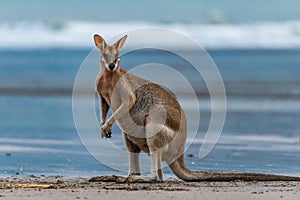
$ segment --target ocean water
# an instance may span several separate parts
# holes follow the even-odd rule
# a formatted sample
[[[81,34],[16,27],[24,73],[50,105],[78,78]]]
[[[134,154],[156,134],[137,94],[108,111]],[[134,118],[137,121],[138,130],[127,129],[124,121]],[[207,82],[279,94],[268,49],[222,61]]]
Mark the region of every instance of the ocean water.
[[[186,156],[186,164],[193,170],[206,170],[245,171],[299,175],[300,154],[300,96],[299,83],[300,63],[299,50],[213,50],[208,52],[215,62],[224,80],[227,93],[227,116],[222,134],[217,144],[209,155],[202,159],[197,157],[210,119],[210,102],[205,83],[199,84],[200,78],[195,76],[192,68],[183,61],[166,52],[148,51],[137,52],[126,56],[122,59],[122,66],[128,70],[141,63],[157,60],[182,72],[192,82],[197,80],[196,91],[199,96],[199,102],[201,115],[200,124],[196,138],[187,138],[193,142],[185,154],[192,154],[193,158]],[[22,175],[37,174],[58,174],[68,176],[88,176],[106,174],[117,174],[126,175],[125,171],[118,171],[104,165],[89,154],[79,139],[75,126],[72,113],[72,89],[76,74],[82,62],[92,49],[69,50],[65,49],[25,49],[21,50],[0,50],[0,172],[2,176],[21,174]],[[111,140],[113,144],[123,148],[122,136],[118,127],[114,126]],[[188,104],[190,100],[188,95],[182,100]],[[189,111],[199,112],[192,107],[188,107]],[[170,176],[170,171],[167,167],[164,172]],[[107,151],[99,147],[99,151]],[[95,68],[99,67],[96,61]],[[172,81],[172,77],[166,77]]]
[[[273,0],[271,4],[267,1],[253,0],[250,4],[236,0],[221,1],[215,0],[209,1],[201,0],[182,1],[178,0],[170,1],[163,1],[156,0],[149,2],[142,2],[137,0],[129,1],[117,1],[113,2],[107,1],[90,0],[86,2],[78,0],[69,0],[62,2],[30,0],[26,0],[26,3],[21,3],[15,0],[1,0],[0,5],[0,48],[51,48],[55,47],[84,48],[93,46],[92,35],[97,32],[107,38],[138,28],[155,27],[165,28],[185,34],[198,42],[206,48],[213,49],[226,48],[245,48],[249,49],[266,48],[270,49],[285,48],[300,48],[300,23],[299,0]],[[180,44],[176,48],[183,49]]]

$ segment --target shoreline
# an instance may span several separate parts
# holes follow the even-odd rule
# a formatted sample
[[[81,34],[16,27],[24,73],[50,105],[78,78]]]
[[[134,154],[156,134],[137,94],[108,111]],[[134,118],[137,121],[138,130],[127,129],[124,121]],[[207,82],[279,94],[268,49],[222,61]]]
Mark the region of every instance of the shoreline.
[[[0,178],[0,200],[3,199],[55,199],[92,199],[101,197],[101,199],[123,199],[127,197],[131,199],[151,199],[155,198],[160,199],[195,199],[200,197],[208,199],[215,199],[222,198],[223,200],[230,199],[239,199],[243,198],[244,200],[253,199],[298,199],[300,194],[300,181],[248,181],[212,182],[186,182],[172,178],[160,183],[117,182],[112,176],[103,176],[99,178],[94,182],[90,182],[89,178],[53,176],[36,176],[32,175],[24,177],[14,177]]]

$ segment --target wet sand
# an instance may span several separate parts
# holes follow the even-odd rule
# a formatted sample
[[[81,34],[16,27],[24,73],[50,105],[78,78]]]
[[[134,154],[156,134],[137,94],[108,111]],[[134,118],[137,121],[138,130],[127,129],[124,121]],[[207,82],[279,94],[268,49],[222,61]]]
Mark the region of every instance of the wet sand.
[[[92,182],[87,178],[75,178],[56,176],[32,176],[25,177],[10,177],[0,179],[0,199],[8,199],[12,200],[23,199],[35,199],[39,200],[46,199],[122,199],[158,199],[199,199],[200,197],[203,199],[241,199],[245,200],[252,199],[299,199],[300,193],[300,182],[294,181],[272,181],[246,182],[242,181],[220,182],[201,182],[191,183],[185,182],[175,179],[169,179],[161,183],[142,183],[123,181],[117,181],[109,176],[96,179]]]

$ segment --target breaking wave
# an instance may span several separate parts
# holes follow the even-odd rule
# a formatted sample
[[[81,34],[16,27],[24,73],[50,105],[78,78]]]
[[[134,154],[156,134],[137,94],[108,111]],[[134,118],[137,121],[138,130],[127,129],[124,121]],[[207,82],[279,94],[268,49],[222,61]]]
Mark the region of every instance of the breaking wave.
[[[0,30],[1,34],[0,41],[0,49],[7,49],[40,48],[89,48],[93,47],[92,34],[99,33],[106,38],[135,29],[150,27],[157,27],[170,29],[184,34],[192,38],[206,48],[211,49],[226,49],[230,48],[247,49],[258,49],[263,48],[272,49],[300,48],[300,21],[276,22],[263,22],[248,24],[181,24],[177,23],[169,24],[137,22],[117,23],[103,23],[76,21],[58,24],[52,24],[40,22],[33,22],[26,21],[11,23],[4,22],[0,24]],[[185,48],[183,47],[175,47],[178,48]]]

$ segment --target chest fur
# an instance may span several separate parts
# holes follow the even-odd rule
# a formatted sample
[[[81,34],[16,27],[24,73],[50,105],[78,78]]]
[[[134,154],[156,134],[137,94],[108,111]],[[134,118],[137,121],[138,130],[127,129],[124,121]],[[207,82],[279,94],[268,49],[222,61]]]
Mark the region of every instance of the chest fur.
[[[109,74],[103,73],[105,74],[100,74],[97,79],[96,85],[98,94],[103,97],[110,106],[111,106],[112,96],[114,90],[117,83],[119,79],[119,77],[113,74]]]

